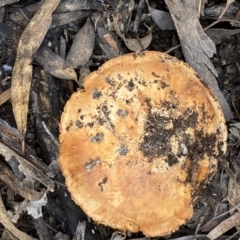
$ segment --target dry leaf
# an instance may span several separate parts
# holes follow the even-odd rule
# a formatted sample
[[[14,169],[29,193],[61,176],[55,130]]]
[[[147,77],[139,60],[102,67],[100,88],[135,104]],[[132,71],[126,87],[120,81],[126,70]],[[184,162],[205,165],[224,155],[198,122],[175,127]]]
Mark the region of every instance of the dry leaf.
[[[63,232],[58,232],[53,238],[53,240],[69,240],[69,236],[62,233]],[[75,240],[74,238],[73,240]]]
[[[44,2],[43,0],[39,1],[41,2],[34,3],[30,5],[26,6],[15,8],[18,9],[9,15],[9,18],[13,21],[23,29],[28,25],[30,21],[36,13],[40,8],[41,6]],[[19,39],[21,35],[21,34],[20,34],[18,38]]]
[[[19,131],[24,135],[26,134],[27,119],[29,99],[30,88],[31,84],[32,72],[32,64],[33,54],[36,52],[48,30],[52,20],[52,13],[60,2],[60,0],[46,0],[25,29],[21,37],[19,42],[17,55],[15,64],[13,70],[12,75],[11,96],[14,116]]]
[[[34,60],[44,67],[45,71],[58,78],[62,79],[73,80],[77,80],[77,75],[73,68],[64,68],[64,66],[65,60],[59,55],[46,46],[42,46],[37,52],[38,53],[34,54]]]
[[[18,238],[12,234],[5,228],[3,231],[2,235],[2,239],[7,240],[19,240],[19,238]]]
[[[68,67],[77,68],[80,66],[84,66],[88,61],[91,57],[94,46],[95,40],[95,35],[93,26],[91,20],[88,18],[85,24],[77,34],[75,37],[74,41],[68,53],[64,67]]]
[[[90,15],[90,12],[86,11],[72,11],[70,12],[55,14],[52,15],[52,19],[51,28],[62,25],[82,19]]]
[[[1,195],[0,196],[0,221],[5,228],[16,237],[21,240],[35,240],[37,239],[33,238],[17,229],[13,224],[11,221],[10,217],[8,215],[2,200]]]
[[[18,169],[27,177],[27,175],[30,179],[39,181],[41,183],[46,186],[49,190],[53,191],[54,189],[54,183],[36,167],[29,162],[27,160],[20,156],[16,153],[10,148],[4,144],[0,142],[0,154],[4,157],[6,161],[10,161],[12,158],[19,163]],[[25,191],[26,195],[22,196],[25,198],[29,200],[35,200],[39,199],[42,195],[42,193],[38,193],[33,190],[21,185],[23,184],[20,181],[14,180],[13,183],[10,187],[16,192],[20,195]],[[5,177],[1,179],[3,180],[8,178],[9,179],[8,183],[11,184],[12,182],[11,180],[15,179],[15,175],[9,170],[9,172],[6,168],[4,173],[2,170],[2,172],[0,176],[3,177],[3,172],[5,175]],[[1,169],[3,170],[3,167]]]
[[[233,116],[230,108],[227,102],[219,88],[216,78],[217,72],[213,64],[210,59],[216,51],[216,47],[212,40],[205,34],[199,22],[197,9],[196,2],[191,0],[179,1],[165,0],[170,12],[176,28],[178,33],[179,38],[181,42],[182,49],[186,60],[189,64],[202,78],[206,83],[212,90],[216,96],[221,106],[226,120],[230,120]]]
[[[224,234],[226,232],[236,226],[240,225],[240,212],[236,212],[235,214],[231,216],[227,219],[223,221],[206,236],[210,239],[213,240]]]
[[[240,202],[240,187],[236,182],[234,179],[230,178],[229,177],[228,188],[228,197],[230,202],[232,206],[237,206]],[[240,208],[237,209],[240,211]]]
[[[11,203],[13,210],[14,211],[8,210],[7,212],[8,214],[11,218],[11,220],[13,223],[17,223],[18,219],[19,219],[21,214],[25,211],[26,211],[26,208],[28,201],[29,200],[25,199],[21,202],[11,202]]]
[[[207,29],[205,32],[208,36],[209,37],[212,39],[215,44],[219,44],[226,38],[239,33],[240,31],[240,29],[228,30],[230,29],[226,29],[210,28],[212,29]]]
[[[146,49],[150,44],[152,40],[152,31],[150,30],[149,34],[142,38],[136,39],[126,39],[124,34],[121,33],[117,20],[117,17],[113,17],[113,21],[115,30],[118,36],[122,39],[129,50],[134,51],[138,51]]]
[[[206,7],[204,10],[204,15],[209,18],[215,19],[219,18],[219,17],[222,13],[226,6],[227,5],[221,4],[217,5],[217,4],[212,5],[214,6]],[[233,19],[234,21],[236,13],[239,9],[239,7],[234,5],[230,5],[226,11],[223,16],[224,18]]]
[[[2,7],[6,5],[14,3],[19,2],[19,0],[1,0],[0,5],[0,7]]]
[[[93,0],[89,1],[85,0],[62,0],[57,8],[55,12],[58,13],[68,12],[80,10],[102,10],[103,8],[103,4],[98,0]]]
[[[43,194],[39,192],[37,192],[25,186],[23,186],[22,182],[13,174],[11,170],[7,167],[0,161],[1,172],[0,176],[0,180],[2,181],[10,188],[16,193],[24,198],[29,200],[37,198],[41,198]],[[0,147],[2,147],[2,145],[0,142]],[[1,153],[2,155],[2,152]]]
[[[149,4],[148,0],[146,0],[148,7],[149,12],[153,20],[157,25],[160,29],[165,30],[175,30],[175,26],[171,16],[170,13],[163,11],[152,8]]]

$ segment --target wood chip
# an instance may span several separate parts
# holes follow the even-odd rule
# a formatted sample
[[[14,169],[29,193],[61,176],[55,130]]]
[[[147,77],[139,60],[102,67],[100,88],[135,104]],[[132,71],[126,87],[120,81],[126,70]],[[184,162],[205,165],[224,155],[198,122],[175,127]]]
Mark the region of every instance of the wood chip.
[[[0,106],[11,98],[11,89],[9,89],[0,94]]]

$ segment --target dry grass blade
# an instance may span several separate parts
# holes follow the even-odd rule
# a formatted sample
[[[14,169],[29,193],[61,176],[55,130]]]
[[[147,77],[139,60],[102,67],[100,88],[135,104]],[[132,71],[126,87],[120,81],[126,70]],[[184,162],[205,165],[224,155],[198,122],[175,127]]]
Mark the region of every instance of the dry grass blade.
[[[21,37],[19,42],[17,55],[15,64],[13,70],[12,76],[11,95],[13,110],[14,115],[18,129],[24,136],[26,132],[26,126],[28,110],[29,96],[30,88],[31,84],[32,70],[32,64],[33,55],[39,47],[51,23],[52,19],[52,13],[60,2],[60,0],[46,0],[39,10],[25,29]]]
[[[22,232],[15,227],[11,221],[7,213],[2,200],[1,195],[0,196],[0,221],[6,229],[19,239],[24,240],[33,240],[36,238],[33,238]]]

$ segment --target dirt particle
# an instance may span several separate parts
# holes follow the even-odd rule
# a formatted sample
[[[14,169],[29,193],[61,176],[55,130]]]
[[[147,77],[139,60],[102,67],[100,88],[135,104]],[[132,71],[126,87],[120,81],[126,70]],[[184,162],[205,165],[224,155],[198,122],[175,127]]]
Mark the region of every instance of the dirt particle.
[[[101,192],[103,192],[103,186],[102,185],[106,184],[108,179],[107,178],[106,176],[105,179],[104,177],[102,181],[98,183],[98,185],[100,188]]]
[[[86,124],[88,125],[86,126],[89,126],[91,129],[94,125],[94,122],[90,122]]]
[[[118,109],[116,113],[118,116],[125,119],[127,117],[128,113],[128,111],[120,109]]]
[[[69,124],[66,128],[67,133],[68,132],[73,124],[72,119]]]
[[[167,82],[161,81],[161,86],[164,90],[166,87],[169,87],[169,84],[165,83]]]
[[[128,148],[124,145],[122,144],[118,150],[119,154],[123,156],[126,156],[128,152]]]
[[[172,155],[168,155],[166,159],[165,160],[166,164],[167,163],[169,167],[173,166],[179,162],[178,158],[176,156]]]
[[[98,143],[102,141],[103,141],[104,137],[104,134],[102,133],[97,133],[96,135],[91,137],[90,142],[94,143]]]
[[[150,73],[155,77],[160,78],[160,76],[154,72]]]
[[[111,78],[105,78],[105,81],[109,84],[114,87],[116,83],[114,82],[116,81],[109,79]]]
[[[97,159],[91,159],[87,162],[85,163],[84,167],[85,167],[87,172],[91,172],[93,167],[96,165],[101,163],[99,158],[95,158]]]
[[[78,118],[75,123],[75,126],[78,128],[82,128],[83,126],[83,124]]]
[[[133,90],[135,85],[131,79],[128,83],[127,88],[130,92],[131,91]]]
[[[102,94],[100,90],[99,92],[98,89],[94,88],[92,91],[92,95],[93,99],[99,99],[100,98]]]

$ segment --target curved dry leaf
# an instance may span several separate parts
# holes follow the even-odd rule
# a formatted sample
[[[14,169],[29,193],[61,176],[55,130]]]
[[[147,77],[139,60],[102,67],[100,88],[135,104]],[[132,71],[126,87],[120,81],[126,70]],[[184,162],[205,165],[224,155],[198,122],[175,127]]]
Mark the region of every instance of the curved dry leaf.
[[[145,50],[150,44],[152,40],[152,33],[150,30],[149,34],[142,38],[136,39],[125,39],[124,42],[128,49],[132,51]]]
[[[150,44],[152,40],[152,33],[150,30],[149,34],[142,38],[136,39],[126,39],[124,34],[121,33],[117,20],[117,18],[113,17],[113,22],[115,30],[118,36],[122,39],[129,50],[134,51],[145,50]]]
[[[52,20],[51,14],[55,9],[60,1],[61,0],[46,0],[25,29],[19,41],[18,50],[15,63],[12,74],[11,93],[11,97],[14,115],[17,126],[19,131],[25,136],[26,130],[28,109],[30,88],[31,84],[32,72],[32,64],[33,54],[36,52],[48,30]]]
[[[91,56],[93,51],[95,40],[95,35],[93,26],[91,20],[88,18],[85,24],[77,34],[75,37],[74,41],[68,53],[64,67],[69,67],[76,68],[80,66],[84,66],[87,63]]]
[[[148,7],[149,12],[151,16],[151,17],[158,27],[163,30],[175,30],[175,26],[171,16],[170,13],[156,9],[155,9],[150,6],[148,1],[146,0]]]
[[[73,68],[64,68],[64,65],[65,61],[61,56],[57,54],[52,50],[46,46],[42,46],[37,52],[34,56],[34,60],[38,62],[40,65],[44,67],[45,71],[49,72],[52,75],[58,78],[62,79],[73,80],[77,80],[77,75]]]

